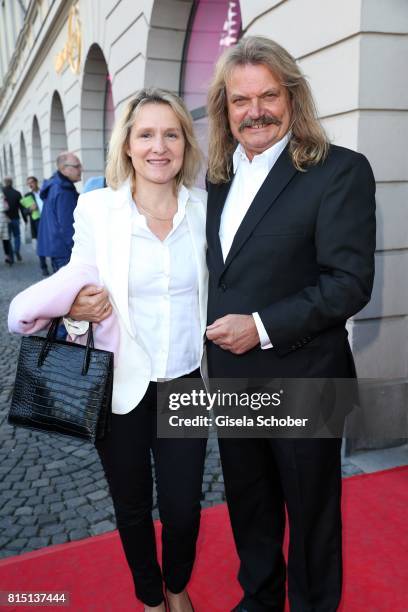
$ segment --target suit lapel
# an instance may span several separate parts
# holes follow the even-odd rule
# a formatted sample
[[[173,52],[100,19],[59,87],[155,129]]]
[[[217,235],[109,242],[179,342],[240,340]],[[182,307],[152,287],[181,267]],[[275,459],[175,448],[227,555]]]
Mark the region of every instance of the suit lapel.
[[[213,185],[209,193],[207,213],[207,240],[215,255],[217,269],[221,272],[224,266],[224,262],[219,235],[220,222],[222,212],[228,193],[232,183],[232,178],[229,182],[217,185]]]
[[[297,172],[290,158],[288,151],[288,147],[286,147],[267,176],[253,200],[237,231],[225,262],[224,271],[235,257],[251,234],[253,230],[273,204],[292,178]],[[225,203],[225,197],[223,203]]]

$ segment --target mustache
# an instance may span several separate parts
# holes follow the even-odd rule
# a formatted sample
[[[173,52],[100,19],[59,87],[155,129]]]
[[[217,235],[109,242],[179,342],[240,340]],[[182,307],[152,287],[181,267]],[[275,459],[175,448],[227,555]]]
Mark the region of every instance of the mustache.
[[[279,126],[283,123],[278,118],[272,115],[262,115],[256,119],[247,118],[242,121],[239,126],[238,131],[242,132],[245,128],[250,127],[273,125]]]

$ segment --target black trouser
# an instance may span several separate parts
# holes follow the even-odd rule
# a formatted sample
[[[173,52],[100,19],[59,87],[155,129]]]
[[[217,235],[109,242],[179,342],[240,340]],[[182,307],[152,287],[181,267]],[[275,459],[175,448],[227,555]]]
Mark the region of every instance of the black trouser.
[[[284,611],[286,570],[282,550],[285,522],[285,504],[288,512],[290,533],[288,568],[288,590],[291,612],[334,612],[338,607],[341,595],[342,573],[340,496],[341,498],[341,466],[340,455],[341,439],[220,439],[219,443],[228,505],[236,545],[240,560],[239,580],[244,592],[243,607],[250,612],[280,612]]]
[[[8,259],[11,263],[13,260],[13,253],[11,243],[11,241],[6,239],[5,241],[3,238],[3,247],[4,253],[6,257],[6,261]]]
[[[96,446],[104,468],[113,500],[118,528],[127,560],[133,576],[137,596],[145,605],[156,606],[163,601],[163,579],[170,592],[179,593],[184,589],[189,581],[195,557],[195,550],[200,520],[200,503],[206,446],[206,439],[158,439],[156,433],[156,404],[157,384],[152,382],[138,406],[128,414],[122,415],[113,414],[111,430],[102,441],[97,441]],[[154,527],[151,513],[153,486],[151,459],[152,450],[154,459],[159,512],[162,525],[162,574],[157,559]],[[198,371],[190,375],[200,376]]]

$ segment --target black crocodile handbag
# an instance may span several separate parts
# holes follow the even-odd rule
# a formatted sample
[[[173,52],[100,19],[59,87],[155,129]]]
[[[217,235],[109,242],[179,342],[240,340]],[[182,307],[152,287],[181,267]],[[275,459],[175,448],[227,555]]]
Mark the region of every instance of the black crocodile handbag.
[[[90,322],[86,346],[55,339],[61,319],[56,317],[52,322],[46,337],[30,336],[22,339],[11,406],[8,418],[10,424],[82,438],[92,442],[103,437],[110,424],[113,375],[113,352],[94,349],[92,324]]]

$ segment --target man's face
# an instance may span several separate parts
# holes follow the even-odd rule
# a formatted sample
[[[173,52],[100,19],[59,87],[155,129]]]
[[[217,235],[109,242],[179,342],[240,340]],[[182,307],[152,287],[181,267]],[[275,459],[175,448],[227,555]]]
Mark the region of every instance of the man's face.
[[[235,139],[241,143],[250,161],[255,155],[263,152],[281,139],[288,132],[291,119],[291,104],[287,90],[264,64],[246,64],[234,67],[226,84],[227,106],[230,128]]]
[[[68,156],[66,160],[60,169],[60,172],[70,179],[74,183],[81,180],[82,170],[82,165],[78,157],[72,154]]]
[[[27,181],[27,185],[30,190],[30,191],[37,192],[38,190],[38,184],[36,180],[32,178],[28,178]]]

